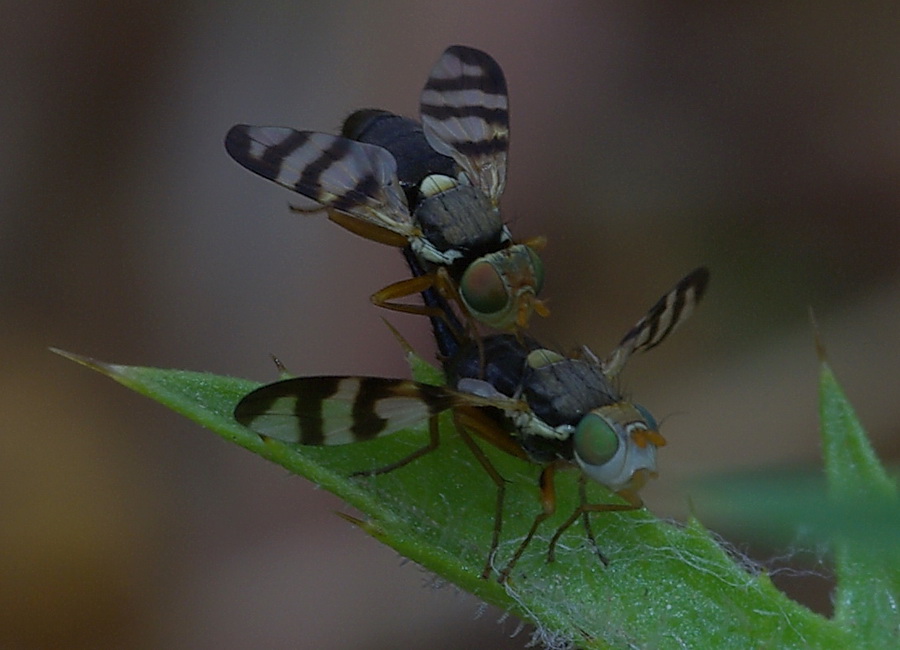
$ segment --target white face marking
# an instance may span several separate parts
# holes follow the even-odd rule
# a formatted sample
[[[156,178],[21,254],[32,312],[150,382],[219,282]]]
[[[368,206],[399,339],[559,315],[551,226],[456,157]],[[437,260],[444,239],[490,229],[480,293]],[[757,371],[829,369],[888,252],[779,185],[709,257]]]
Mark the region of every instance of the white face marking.
[[[627,486],[637,472],[644,470],[652,474],[656,472],[656,446],[652,444],[641,447],[635,443],[631,436],[625,436],[619,435],[619,447],[612,459],[601,465],[589,465],[585,463],[576,455],[576,460],[584,473],[593,480],[615,491]]]
[[[592,413],[606,421],[618,437],[619,444],[615,455],[605,463],[598,465],[589,464],[580,458],[576,447],[575,460],[585,474],[593,480],[606,486],[613,490],[619,490],[629,485],[636,474],[640,472],[656,474],[656,445],[651,442],[643,446],[639,445],[632,434],[639,430],[649,431],[645,418],[632,403],[620,402],[595,409]]]

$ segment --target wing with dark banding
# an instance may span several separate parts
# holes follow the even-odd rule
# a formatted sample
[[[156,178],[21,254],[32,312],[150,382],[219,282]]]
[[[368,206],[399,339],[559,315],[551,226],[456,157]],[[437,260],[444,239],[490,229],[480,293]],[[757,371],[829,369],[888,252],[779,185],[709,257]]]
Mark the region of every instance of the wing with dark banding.
[[[704,267],[700,267],[688,274],[669,292],[660,299],[649,311],[625,336],[603,365],[604,373],[611,377],[616,375],[624,366],[628,359],[635,351],[651,349],[660,343],[689,317],[703,296],[709,280],[709,271]]]
[[[241,125],[230,128],[225,140],[226,150],[233,159],[247,169],[315,201],[330,209],[378,226],[412,239],[418,235],[397,178],[397,165],[392,155],[383,148],[324,133],[294,130],[289,128]]]
[[[259,434],[285,442],[309,445],[339,445],[362,441],[390,434],[426,421],[432,416],[450,408],[460,402],[460,396],[452,390],[406,380],[365,377],[319,377],[292,378],[263,386],[246,395],[235,408],[234,415],[237,421]]]
[[[498,204],[505,184],[509,131],[508,99],[505,78],[500,67],[492,57],[478,50],[462,46],[452,46],[445,51],[432,70],[420,97],[420,115],[428,143],[438,152],[454,159],[473,183],[488,195],[494,204]]]

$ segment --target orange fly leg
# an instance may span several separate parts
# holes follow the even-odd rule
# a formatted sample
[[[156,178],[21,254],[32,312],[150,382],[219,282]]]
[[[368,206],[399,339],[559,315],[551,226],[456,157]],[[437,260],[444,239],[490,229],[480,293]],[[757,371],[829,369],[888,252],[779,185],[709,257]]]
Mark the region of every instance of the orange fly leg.
[[[456,285],[449,275],[448,270],[444,267],[438,267],[435,272],[435,279],[434,286],[446,300],[454,302],[459,306],[465,325],[467,339],[474,342],[477,347],[479,354],[479,367],[483,369],[486,363],[482,339],[478,331],[476,322],[466,307]],[[440,316],[446,319],[446,316],[441,312]]]
[[[371,296],[371,300],[376,306],[399,312],[441,318],[456,337],[460,336],[453,324],[448,320],[448,316],[442,308],[398,302],[396,300],[417,294],[432,288],[438,291],[446,300],[455,301],[461,306],[459,295],[452,281],[443,267],[439,267],[435,270],[418,276],[396,282],[378,291]],[[468,339],[474,340],[481,351],[481,341],[477,334],[475,322],[465,309],[461,309],[466,325],[466,334]]]
[[[513,442],[508,433],[482,411],[476,408],[460,407],[454,409],[454,422],[460,436],[495,484],[497,491],[494,525],[491,544],[481,576],[484,580],[490,576],[493,560],[498,547],[502,527],[506,480],[499,473],[472,437],[471,433],[504,451],[518,455],[522,452]]]
[[[528,546],[541,523],[554,514],[556,509],[556,494],[554,482],[555,473],[558,468],[566,465],[565,461],[559,460],[546,465],[541,473],[539,478],[541,510],[536,516],[527,534],[507,564],[501,572],[498,581],[502,583],[506,581],[510,573]]]
[[[434,282],[434,286],[444,299],[456,303],[465,323],[466,333],[469,339],[475,341],[479,348],[482,366],[484,365],[483,352],[482,345],[475,320],[467,308],[460,294],[456,284],[450,276],[446,267],[438,267],[434,272],[435,277]]]
[[[579,489],[580,503],[569,518],[558,528],[549,544],[547,560],[552,563],[555,559],[555,551],[556,545],[563,533],[577,521],[579,517],[583,517],[586,534],[604,565],[608,565],[608,560],[603,554],[596,542],[590,522],[590,513],[599,512],[627,511],[641,508],[644,504],[635,493],[619,493],[622,497],[629,501],[629,504],[595,504],[587,503],[586,482],[586,477],[582,474],[579,478]]]
[[[329,219],[349,231],[364,238],[387,245],[402,248],[408,245],[410,240],[407,236],[370,222],[329,209],[327,211]],[[305,210],[301,209],[295,211],[304,212]]]
[[[398,281],[372,294],[371,300],[376,306],[399,312],[432,317],[444,317],[443,311],[438,308],[412,304],[393,302],[396,300],[417,294],[433,287],[435,280],[434,272]]]
[[[524,460],[528,460],[528,456],[519,443],[511,436],[509,431],[503,427],[483,409],[470,407],[458,407],[455,412],[455,417],[457,424],[461,424],[471,433],[505,453]]]
[[[350,476],[354,477],[359,476],[374,476],[388,473],[406,465],[419,458],[437,449],[439,445],[439,437],[438,416],[434,414],[429,420],[429,443],[397,461],[384,466],[369,470],[363,470],[352,473]]]

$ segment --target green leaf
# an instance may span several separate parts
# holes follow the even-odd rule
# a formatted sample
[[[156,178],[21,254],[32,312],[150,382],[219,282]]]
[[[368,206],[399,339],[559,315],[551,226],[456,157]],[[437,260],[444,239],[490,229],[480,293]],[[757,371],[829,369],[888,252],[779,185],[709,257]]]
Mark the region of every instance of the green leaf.
[[[604,568],[577,523],[562,536],[555,563],[546,562],[547,543],[558,525],[572,512],[577,502],[577,484],[570,472],[557,477],[558,513],[545,523],[505,584],[479,578],[492,533],[495,491],[490,479],[445,421],[439,449],[394,472],[370,478],[348,478],[352,472],[382,466],[405,455],[426,442],[425,430],[410,430],[370,442],[333,447],[304,447],[262,439],[232,419],[234,405],[257,384],[244,380],[190,372],[114,365],[60,352],[177,411],[227,439],[327,488],[364,513],[363,518],[347,517],[360,528],[439,575],[482,598],[536,624],[539,641],[557,647],[567,640],[583,648],[757,648],[858,648],[843,629],[783,596],[765,575],[747,573],[696,519],[682,526],[658,520],[645,510],[594,515],[593,522],[599,544],[611,563]],[[497,563],[501,567],[522,539],[538,511],[537,467],[488,447],[485,451],[508,482],[505,517]],[[413,364],[418,379],[434,381],[441,375],[419,360]],[[617,498],[599,486],[591,486],[591,501],[612,502]]]
[[[817,545],[827,543],[834,551],[837,583],[834,621],[856,639],[854,647],[879,648],[900,647],[900,507],[895,482],[881,465],[853,409],[840,387],[819,344],[820,366],[819,392],[821,428],[825,473],[817,476],[801,470],[760,471],[712,478],[694,484],[702,497],[703,511],[716,521],[773,544],[795,543],[799,534],[805,542]]]
[[[739,531],[742,538],[754,538],[773,546],[784,545],[796,546],[797,542],[820,546],[840,538],[858,545],[868,554],[894,553],[900,538],[900,510],[895,502],[883,499],[871,499],[843,502],[827,498],[829,487],[825,476],[803,468],[782,468],[724,474],[692,482],[692,492],[701,504],[698,508],[705,518],[729,530]]]
[[[835,543],[835,558],[837,581],[835,600],[835,621],[849,630],[858,641],[858,647],[886,648],[900,646],[900,540],[900,536],[880,528],[879,523],[883,517],[861,520],[855,534],[838,533]],[[879,462],[853,409],[847,400],[826,360],[822,357],[820,373],[820,412],[825,463],[830,501],[845,510],[889,512],[895,524],[899,513],[896,485]],[[872,539],[888,542],[873,549]]]

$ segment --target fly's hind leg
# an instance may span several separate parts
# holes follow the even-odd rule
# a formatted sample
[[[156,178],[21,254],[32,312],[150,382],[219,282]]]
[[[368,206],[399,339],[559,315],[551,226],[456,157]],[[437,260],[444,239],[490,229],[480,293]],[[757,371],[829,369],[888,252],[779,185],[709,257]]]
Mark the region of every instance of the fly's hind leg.
[[[385,474],[393,471],[408,464],[417,459],[437,449],[440,441],[439,435],[438,416],[434,414],[429,420],[429,442],[424,446],[416,450],[399,460],[384,466],[368,470],[362,470],[352,473],[350,477],[367,476],[373,476]]]
[[[472,437],[472,433],[503,451],[519,457],[524,457],[521,448],[512,439],[507,431],[502,428],[482,410],[474,408],[459,408],[454,411],[454,421],[461,437],[496,486],[497,491],[494,520],[491,544],[481,576],[486,580],[490,575],[499,543],[502,527],[506,480],[500,474]]]

